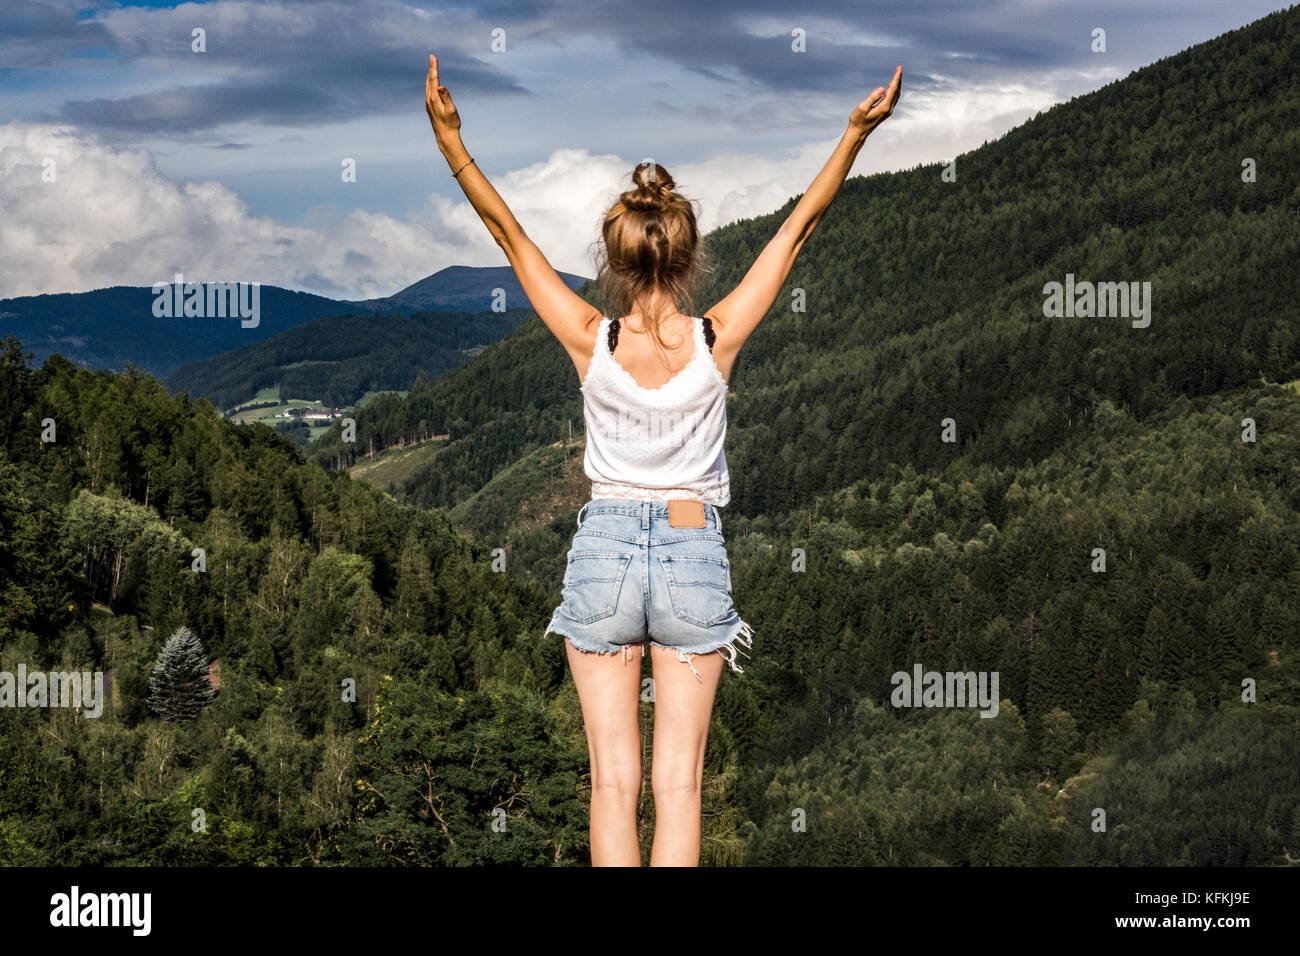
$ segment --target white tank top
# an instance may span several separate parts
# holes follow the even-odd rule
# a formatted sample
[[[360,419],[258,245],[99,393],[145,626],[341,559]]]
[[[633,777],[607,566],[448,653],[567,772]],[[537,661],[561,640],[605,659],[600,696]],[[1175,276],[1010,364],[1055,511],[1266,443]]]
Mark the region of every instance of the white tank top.
[[[694,353],[688,364],[662,387],[646,390],[619,364],[608,346],[609,317],[602,317],[589,370],[581,386],[586,430],[585,473],[592,481],[592,498],[610,497],[654,500],[697,499],[723,508],[729,501],[729,474],[724,451],[727,386],[706,342],[701,318],[693,318]]]

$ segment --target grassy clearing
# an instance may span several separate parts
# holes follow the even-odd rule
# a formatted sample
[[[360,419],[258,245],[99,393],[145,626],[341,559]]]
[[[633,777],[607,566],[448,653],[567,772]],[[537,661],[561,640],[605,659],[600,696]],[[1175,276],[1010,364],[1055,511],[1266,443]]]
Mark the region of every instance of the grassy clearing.
[[[360,409],[376,397],[383,395],[395,395],[404,398],[409,394],[409,390],[392,390],[390,391],[367,391],[357,402],[353,408]]]
[[[372,486],[390,492],[401,485],[412,472],[434,460],[445,442],[427,442],[420,445],[406,448],[392,449],[376,455],[373,459],[363,458],[349,469],[351,476]]]

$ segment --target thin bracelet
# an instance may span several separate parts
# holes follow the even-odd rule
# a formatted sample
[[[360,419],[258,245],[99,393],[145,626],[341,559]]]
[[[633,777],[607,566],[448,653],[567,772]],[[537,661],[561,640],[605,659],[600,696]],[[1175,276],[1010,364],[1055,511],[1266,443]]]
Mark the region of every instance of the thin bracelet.
[[[472,157],[466,164],[462,165],[462,167],[453,174],[453,179],[458,179],[459,174],[469,165],[475,161]]]

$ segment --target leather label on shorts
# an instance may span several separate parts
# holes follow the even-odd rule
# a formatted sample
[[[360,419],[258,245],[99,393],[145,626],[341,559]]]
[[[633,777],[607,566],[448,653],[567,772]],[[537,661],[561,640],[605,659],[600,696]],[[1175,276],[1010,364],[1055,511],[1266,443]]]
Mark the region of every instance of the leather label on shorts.
[[[670,527],[679,528],[706,528],[706,516],[703,502],[690,500],[668,500],[668,514]]]

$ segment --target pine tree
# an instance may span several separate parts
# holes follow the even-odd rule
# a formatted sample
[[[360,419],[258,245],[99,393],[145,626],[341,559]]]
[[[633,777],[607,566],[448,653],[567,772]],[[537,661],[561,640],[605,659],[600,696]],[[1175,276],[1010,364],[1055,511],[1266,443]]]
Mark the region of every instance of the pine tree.
[[[216,693],[209,680],[208,659],[202,644],[189,628],[182,626],[176,629],[164,645],[150,677],[149,708],[166,722],[179,722],[192,719],[213,702]]]
[[[167,516],[173,520],[177,517],[200,521],[206,516],[206,490],[200,477],[188,461],[182,457],[176,463],[172,477],[171,491],[166,508]]]

